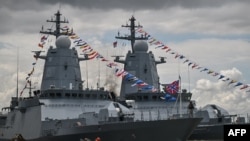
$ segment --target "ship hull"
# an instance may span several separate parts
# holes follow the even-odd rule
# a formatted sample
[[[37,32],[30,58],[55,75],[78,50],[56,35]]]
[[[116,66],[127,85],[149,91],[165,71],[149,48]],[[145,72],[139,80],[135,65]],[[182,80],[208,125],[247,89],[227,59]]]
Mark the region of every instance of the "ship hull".
[[[190,136],[189,139],[190,140],[223,140],[224,136],[224,125],[222,124],[218,125],[201,125],[197,126],[197,127]]]
[[[201,119],[197,118],[190,119],[173,119],[169,120],[149,121],[127,122],[108,124],[89,126],[81,127],[77,127],[65,129],[61,129],[54,135],[46,136],[34,139],[28,139],[26,140],[33,141],[79,141],[82,139],[87,138],[94,141],[98,137],[100,137],[102,141],[150,141],[155,140],[159,141],[163,140],[174,141],[184,141],[188,139],[194,129],[199,123]],[[0,139],[0,141],[8,140],[10,139]]]
[[[196,129],[195,128],[193,132],[190,136],[188,140],[222,140],[220,141],[224,140],[224,126],[227,125],[239,125],[235,123],[233,124],[221,124],[205,125],[198,125]],[[244,124],[246,125],[250,125],[250,124],[246,123],[248,124]],[[241,123],[240,125],[242,125]]]

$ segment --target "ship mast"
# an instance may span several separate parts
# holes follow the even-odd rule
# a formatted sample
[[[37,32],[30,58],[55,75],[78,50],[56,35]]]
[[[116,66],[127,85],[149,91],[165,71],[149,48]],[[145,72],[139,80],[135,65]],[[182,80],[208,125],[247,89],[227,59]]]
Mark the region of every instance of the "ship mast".
[[[60,35],[68,35],[69,33],[68,28],[66,32],[60,32],[61,26],[60,28],[62,22],[63,23],[69,23],[67,19],[66,21],[65,17],[64,20],[61,20],[61,15],[62,15],[58,9],[57,13],[55,13],[56,18],[55,19],[51,18],[51,20],[47,20],[47,22],[52,22],[56,24],[56,28],[55,31],[52,32],[50,28],[49,31],[44,31],[42,27],[42,31],[41,29],[40,33],[45,34],[53,35],[56,36],[57,39]]]
[[[72,49],[71,46],[71,41],[69,37],[68,36],[72,35],[74,34],[72,28],[69,32],[69,28],[67,26],[61,27],[62,22],[63,23],[69,23],[67,19],[62,20],[60,11],[59,10],[55,13],[55,17],[50,20],[47,20],[47,22],[51,22],[56,25],[55,26],[52,31],[52,28],[45,31],[43,30],[43,26],[40,32],[40,33],[44,34],[53,35],[57,37],[55,47],[51,46],[48,50],[46,56],[40,56],[40,54],[36,54],[36,57],[40,59],[44,59],[45,61],[42,81],[41,86],[41,91],[42,91],[53,88],[67,89],[82,90],[82,84],[83,82],[81,76],[81,72],[79,62],[81,61],[88,60],[85,58],[79,58],[78,55],[77,50],[73,47]],[[62,35],[67,36],[67,37],[62,37]]]
[[[141,37],[137,37],[135,36],[135,32],[136,28],[142,28],[142,26],[138,24],[139,25],[135,25],[136,18],[135,20],[134,16],[133,16],[129,19],[130,21],[130,26],[129,24],[123,25],[122,26],[122,27],[126,27],[130,29],[130,35],[126,36],[120,36],[119,32],[118,31],[118,36],[114,37],[117,39],[127,40],[131,41],[131,46],[133,54],[134,52],[134,46],[135,40],[145,40],[149,39],[145,36],[141,35]]]
[[[18,93],[19,86],[19,82],[18,84],[19,78],[19,47],[17,47],[17,67],[16,65],[17,69],[16,67],[17,75],[16,82],[17,80],[16,84],[17,82],[16,94],[17,99],[18,97],[18,95],[19,91]]]

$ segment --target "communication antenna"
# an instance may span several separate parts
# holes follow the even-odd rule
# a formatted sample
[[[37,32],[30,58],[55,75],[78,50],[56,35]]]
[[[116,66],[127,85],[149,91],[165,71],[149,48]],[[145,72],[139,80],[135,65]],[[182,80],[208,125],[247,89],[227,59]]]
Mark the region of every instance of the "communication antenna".
[[[189,93],[190,91],[190,74],[189,65],[188,68],[188,77],[189,89]]]
[[[16,79],[17,83],[16,94],[17,99],[18,99],[18,95],[19,91],[18,93],[19,86],[18,83],[19,79],[18,75],[19,77],[19,47],[17,47],[17,64],[16,68],[17,74],[17,81]]]
[[[98,76],[97,85],[97,89],[101,88],[100,87],[100,60],[98,58],[97,62],[98,60]]]
[[[86,61],[86,73],[87,85],[87,90],[89,88],[88,85],[88,63],[87,62],[89,61]]]
[[[182,97],[181,86],[181,82],[180,69],[180,61],[178,58],[178,75],[179,79],[178,77],[179,81],[179,88],[178,92],[180,97],[180,108],[179,106],[180,117],[182,117]]]
[[[59,1],[59,11],[61,11],[61,3]]]

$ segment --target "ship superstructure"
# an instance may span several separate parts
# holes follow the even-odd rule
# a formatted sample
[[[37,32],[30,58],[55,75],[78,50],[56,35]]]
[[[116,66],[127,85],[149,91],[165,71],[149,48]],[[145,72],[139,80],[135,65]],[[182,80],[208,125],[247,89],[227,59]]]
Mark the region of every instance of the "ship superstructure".
[[[126,54],[125,60],[121,60],[120,56],[116,56],[115,61],[124,64],[124,70],[129,72],[137,76],[144,81],[155,87],[155,91],[150,91],[144,90],[143,85],[138,85],[135,87],[131,87],[132,83],[127,81],[124,79],[122,80],[120,96],[120,101],[132,100],[136,101],[133,103],[134,107],[138,113],[137,115],[150,115],[143,118],[150,119],[169,118],[174,117],[188,117],[190,116],[187,110],[189,104],[191,99],[192,94],[184,90],[180,91],[176,94],[171,96],[178,100],[166,102],[165,99],[166,93],[162,92],[160,86],[165,84],[161,84],[157,69],[157,65],[166,63],[165,57],[160,57],[160,60],[157,60],[152,51],[148,51],[148,43],[145,41],[148,39],[147,35],[139,35],[139,37],[136,37],[135,31],[142,27],[141,25],[135,26],[135,19],[133,15],[130,19],[130,24],[122,27],[126,27],[130,29],[130,35],[124,36],[116,36],[117,39],[125,39],[131,41],[131,50],[133,51],[128,51],[127,56]]]
[[[148,37],[143,35],[136,37],[135,33],[135,29],[143,27],[140,25],[135,25],[135,20],[136,20],[133,15],[129,20],[130,20],[130,25],[122,25],[122,27],[124,27],[129,28],[130,32],[130,35],[126,36],[116,36],[117,39],[121,39],[128,40],[131,42],[131,50],[133,51],[129,51],[126,56],[126,60],[120,60],[120,56],[117,56],[114,61],[117,62],[124,64],[124,70],[125,70],[138,77],[151,85],[152,85],[156,88],[154,89],[160,89],[159,78],[156,67],[157,64],[165,63],[166,62],[163,57],[160,61],[155,61],[155,58],[153,53],[151,52],[147,53],[148,49],[148,47],[147,43],[143,41],[148,39]],[[141,90],[136,87],[131,87],[131,83],[127,83],[123,78],[122,83],[120,95],[120,98],[124,98],[126,94],[136,92]],[[142,42],[135,42],[137,41],[141,41]]]
[[[83,82],[80,69],[80,61],[88,61],[88,57],[79,57],[76,48],[71,47],[71,42],[68,36],[73,32],[61,32],[61,23],[67,23],[66,20],[61,21],[60,17],[61,13],[58,11],[55,15],[55,19],[47,20],[56,24],[56,31],[41,31],[41,33],[48,35],[52,35],[56,37],[55,47],[51,46],[48,50],[46,55],[41,55],[39,51],[35,53],[34,57],[45,61],[44,66],[43,76],[40,89],[33,91],[33,95],[30,93],[29,97],[13,97],[10,106],[3,109],[9,112],[0,115],[0,141],[15,139],[20,140],[45,141],[78,141],[85,138],[91,140],[100,139],[104,141],[127,141],[131,140],[138,141],[167,140],[175,141],[186,140],[200,121],[200,118],[166,119],[156,120],[147,120],[135,118],[134,111],[119,103],[110,98],[110,92],[103,88],[93,89],[83,88]]]

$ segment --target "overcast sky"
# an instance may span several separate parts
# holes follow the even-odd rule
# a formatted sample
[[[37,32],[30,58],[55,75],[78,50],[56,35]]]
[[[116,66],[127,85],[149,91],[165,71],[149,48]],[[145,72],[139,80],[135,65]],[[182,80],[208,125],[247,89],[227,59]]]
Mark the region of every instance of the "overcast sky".
[[[45,28],[50,28],[51,24],[47,24],[46,20],[51,18],[58,9],[69,21],[68,26],[73,27],[75,32],[84,40],[88,42],[92,47],[102,52],[104,56],[119,55],[125,55],[129,47],[129,43],[124,41],[118,41],[118,46],[115,50],[112,45],[118,31],[127,31],[121,29],[121,25],[126,23],[133,14],[138,22],[143,25],[144,29],[154,37],[167,45],[177,52],[184,55],[201,66],[206,67],[245,84],[250,84],[250,75],[249,71],[250,67],[250,17],[249,13],[250,1],[246,0],[156,0],[128,0],[124,1],[118,0],[63,0],[59,1],[55,0],[35,0],[31,1],[25,0],[0,0],[0,76],[1,80],[0,91],[0,107],[8,106],[9,102],[11,96],[15,96],[16,90],[16,68],[17,52],[19,52],[19,92],[24,87],[26,75],[31,71],[34,60],[33,55],[31,51],[41,49],[37,47],[41,36],[39,32],[43,24]],[[177,60],[171,55],[151,47],[150,50],[154,53],[156,57],[161,56],[167,57],[167,63],[159,65],[158,68],[161,83],[170,83],[178,78],[178,69],[182,78],[182,87],[193,92],[193,100],[197,100],[197,105],[201,107],[207,104],[216,104],[226,109],[233,114],[250,113],[250,93],[231,86],[217,78],[195,69],[189,69],[189,74],[187,65]],[[89,70],[90,71],[89,82],[91,86],[96,87],[98,68],[98,63],[92,60]],[[34,75],[32,81],[39,87],[43,66],[43,61],[39,60],[36,66]],[[105,82],[109,82],[107,76],[112,75],[102,63],[101,80],[101,84],[105,86]],[[87,63],[81,63],[83,79],[86,79],[85,67]],[[120,78],[112,78],[119,84]]]

